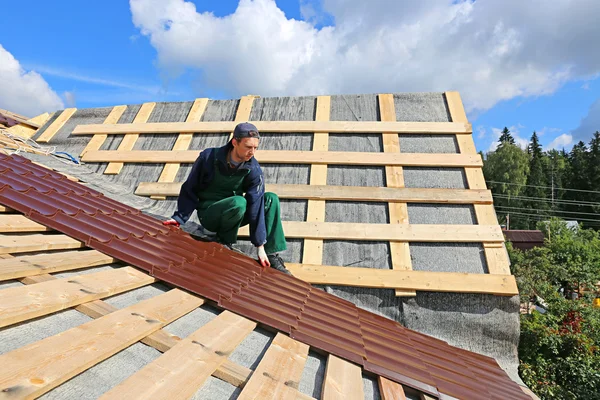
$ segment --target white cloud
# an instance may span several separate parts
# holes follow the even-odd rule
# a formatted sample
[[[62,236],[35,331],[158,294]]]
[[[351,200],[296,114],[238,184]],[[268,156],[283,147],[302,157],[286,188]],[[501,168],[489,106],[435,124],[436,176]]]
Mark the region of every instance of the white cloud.
[[[304,15],[318,21],[321,8],[331,15],[336,26],[318,29],[310,22],[287,19],[274,0],[240,0],[235,13],[219,18],[208,12],[199,13],[193,3],[182,0],[130,0],[133,22],[157,50],[158,64],[166,76],[174,76],[189,68],[201,70],[205,87],[233,96],[251,93],[264,95],[292,95],[460,90],[468,111],[486,110],[500,101],[520,96],[538,96],[552,93],[568,80],[589,78],[600,72],[600,52],[594,51],[592,37],[600,37],[600,24],[596,23],[595,16],[600,14],[600,4],[597,0],[525,1],[520,0],[456,1],[422,0],[418,1],[382,0],[323,0],[321,7],[313,7],[314,2],[302,1]]]
[[[591,105],[587,115],[582,119],[578,127],[571,132],[574,141],[577,142],[581,140],[587,144],[593,135],[596,131],[600,131],[600,98]]]
[[[50,112],[65,108],[64,104],[56,92],[51,89],[51,88],[41,75],[34,71],[26,71],[20,64],[18,60],[1,45],[0,46],[0,107],[16,113],[31,117],[36,116],[44,112]]]
[[[76,103],[76,97],[75,92],[71,91],[65,91],[63,94],[63,96],[68,107],[75,107]]]
[[[96,85],[112,87],[153,94],[158,92],[162,89],[157,86],[148,86],[130,83],[111,79],[95,77],[64,69],[41,65],[34,65],[33,68],[43,74],[47,75],[54,76]]]
[[[543,149],[548,150],[553,149],[562,150],[563,148],[567,149],[572,144],[573,140],[572,134],[568,134],[564,133],[558,136]]]

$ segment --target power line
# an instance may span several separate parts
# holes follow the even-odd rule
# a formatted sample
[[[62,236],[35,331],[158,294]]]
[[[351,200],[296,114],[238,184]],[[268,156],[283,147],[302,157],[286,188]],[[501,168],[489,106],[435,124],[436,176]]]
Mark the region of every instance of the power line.
[[[600,217],[600,213],[595,213],[575,212],[571,211],[553,210],[543,210],[543,212],[562,213],[567,214],[588,215],[596,216]],[[510,209],[535,211],[529,208],[520,207],[500,206],[495,206],[495,208]]]
[[[522,196],[512,196],[497,194],[492,194],[493,197],[509,199],[526,200],[534,200],[538,202],[552,202],[552,200],[545,198],[534,197]],[[579,201],[569,200],[554,200],[553,203],[573,205],[582,206],[600,206],[600,203],[596,202]]]
[[[515,215],[528,216],[535,217],[535,219],[540,220],[548,219],[549,218],[553,216],[546,216],[539,214],[520,213],[518,212],[502,212],[499,214],[504,215],[511,215],[511,216]],[[580,218],[576,218],[577,221],[582,221],[597,222],[594,224],[585,224],[591,226],[596,226],[600,225],[600,220],[584,219]],[[559,217],[561,216],[557,216],[555,217]]]
[[[529,185],[523,184],[514,183],[498,181],[485,181],[488,183],[502,184],[516,186],[529,187],[536,188],[549,189],[553,189],[552,187],[548,186]],[[600,191],[586,190],[579,189],[563,188],[558,188],[557,186],[556,190],[569,191],[580,192],[591,193],[595,193],[600,194]]]

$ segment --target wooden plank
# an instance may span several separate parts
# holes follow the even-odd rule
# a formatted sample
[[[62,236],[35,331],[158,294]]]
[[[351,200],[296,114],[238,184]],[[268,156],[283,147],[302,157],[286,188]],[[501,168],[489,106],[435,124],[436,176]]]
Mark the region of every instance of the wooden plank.
[[[141,107],[136,116],[133,122],[137,124],[145,123],[148,119],[152,112],[154,108],[156,103],[152,102],[150,103],[144,103]],[[129,134],[124,137],[122,141],[119,145],[117,151],[129,151],[133,149],[138,138],[139,138],[139,134]],[[109,163],[104,172],[106,174],[119,174],[124,166],[124,163],[115,162],[117,163]],[[114,126],[112,125],[108,125],[108,124],[104,126]],[[120,124],[116,124],[117,126]]]
[[[484,251],[488,272],[491,274],[510,274],[509,260],[506,250],[503,248],[484,246]],[[468,123],[468,122],[460,96],[458,92],[446,92],[446,99],[452,120],[454,122]],[[478,225],[499,225],[493,204],[482,205],[477,203],[474,207],[476,217]],[[477,189],[482,190],[486,189],[486,184],[482,169],[478,167],[465,167],[465,173],[469,189]],[[457,140],[461,154],[467,154],[471,155],[476,154],[476,150],[472,135],[457,135]]]
[[[40,136],[36,141],[39,143],[48,143],[64,125],[68,120],[77,110],[76,108],[67,108],[52,122]]]
[[[31,235],[6,235],[0,234],[0,254],[5,254],[12,253],[12,254],[39,251],[75,249],[85,247],[85,244],[62,234],[54,235],[35,234]]]
[[[422,188],[398,188],[376,187],[340,186],[321,185],[267,184],[266,191],[275,192],[280,198],[291,199],[354,201],[384,202],[419,203],[446,204],[492,204],[491,191],[487,190],[452,189]],[[166,196],[178,196],[182,182],[167,183],[141,182],[135,192],[136,195],[145,196],[159,195]]]
[[[492,244],[483,243],[484,250],[488,272],[489,274],[511,275],[508,253],[502,242],[499,247]]]
[[[364,392],[361,367],[330,354],[328,358],[324,381],[322,389],[322,400],[364,400]]]
[[[0,356],[0,365],[8,365],[12,367],[0,369],[0,393],[11,393],[12,397],[27,398],[38,397],[83,371],[113,355],[201,305],[203,300],[177,289],[168,292],[58,334],[25,346]]]
[[[291,238],[330,239],[348,240],[428,242],[458,242],[462,243],[473,242],[477,243],[490,242],[501,242],[505,240],[499,226],[487,225],[443,225],[399,224],[395,225],[389,224],[347,223],[317,222],[283,221],[283,227],[287,237]],[[248,236],[248,226],[239,229],[239,236]]]
[[[94,250],[89,250],[85,251],[71,251],[18,257],[8,260],[0,260],[0,281],[6,280],[23,278],[23,277],[60,272],[109,264],[117,262],[117,260],[104,254]]]
[[[6,214],[4,215],[0,215],[0,233],[44,232],[52,230],[45,226],[35,222],[31,220],[23,215],[19,214]]]
[[[381,376],[378,376],[378,384],[380,393],[383,400],[406,400],[406,396],[403,389],[402,385],[396,382],[387,379]]]
[[[481,156],[477,154],[473,155],[452,154],[406,153],[349,152],[288,151],[279,150],[260,150],[255,157],[260,163],[265,164],[281,163],[288,164],[354,165],[397,166],[422,167],[476,167],[482,165]],[[199,150],[177,151],[158,151],[146,150],[124,151],[104,151],[90,151],[81,159],[86,162],[109,162],[146,163],[167,163],[175,159],[184,164],[194,163],[199,154]]]
[[[80,157],[87,153],[89,151],[95,151],[100,149],[102,145],[108,137],[106,134],[95,134],[90,140],[87,145],[80,154]],[[106,118],[103,124],[116,124],[126,110],[128,106],[124,105],[114,107]]]
[[[199,98],[194,101],[186,119],[186,122],[194,122],[199,121],[204,113],[208,102],[208,98]],[[166,163],[157,182],[173,182],[176,177],[181,165],[180,163]],[[189,133],[180,133],[172,149],[173,151],[187,150],[189,147],[193,138],[193,134]],[[151,196],[151,198],[159,200],[164,200],[167,198],[163,196]]]
[[[280,333],[278,333],[265,354],[255,371],[238,398],[238,400],[252,399],[295,399],[300,380],[308,354],[309,346],[292,339]]]
[[[31,119],[27,120],[27,124],[21,124],[13,126],[4,131],[10,134],[19,136],[23,138],[30,138],[38,131],[39,127],[43,126],[50,117],[50,114],[46,112],[39,115]],[[37,125],[37,127],[33,127],[32,125]]]
[[[235,386],[242,387],[248,380],[253,371],[241,365],[235,363],[229,360],[226,360],[212,375]],[[161,329],[141,339],[141,342],[156,349],[161,352],[165,352],[177,344],[182,339]],[[96,319],[118,310],[117,308],[101,300],[97,300],[79,305],[74,309],[92,318]],[[47,281],[56,280],[57,278],[48,274],[42,274],[21,279],[21,282],[28,285]],[[0,255],[0,259],[1,257],[10,255]]]
[[[15,211],[11,209],[11,208],[3,206],[4,205],[0,205],[0,212],[3,213],[10,213]]]
[[[322,264],[323,246],[323,241],[319,239],[304,239],[302,260],[304,263],[317,264]],[[307,222],[325,222],[325,209],[326,203],[322,200],[309,200],[307,207]],[[330,117],[330,96],[318,96],[317,99],[315,121],[328,121]],[[310,185],[327,185],[327,165],[311,165],[310,174]],[[328,152],[329,134],[325,132],[315,132],[313,142],[313,151]]]
[[[10,111],[4,109],[0,109],[0,115],[11,119],[19,123],[21,123],[28,124],[29,118],[26,117],[22,115],[14,113]],[[39,128],[39,125],[31,123],[33,124],[28,126],[30,126],[35,128]]]
[[[46,282],[28,286],[16,287],[0,290],[0,328],[72,307],[77,305],[127,291],[153,283],[155,279],[146,274],[131,267],[120,268]]]
[[[101,399],[146,398],[151,399],[187,399],[193,396],[209,377],[227,358],[233,351],[256,326],[256,323],[232,313],[228,311],[224,311],[208,323],[177,344],[167,352],[103,395]]]
[[[249,120],[251,112],[253,105],[254,99],[260,97],[255,95],[247,95],[242,97],[241,96],[238,106],[234,120],[235,125],[241,122],[245,122]],[[233,137],[233,130],[235,126],[233,126],[230,131],[230,134],[228,140],[231,140]]]
[[[423,271],[362,268],[334,266],[308,265],[303,264],[285,263],[294,276],[312,284],[321,284],[378,288],[400,289],[440,292],[473,293],[486,293],[507,296],[517,295],[518,291],[515,278],[511,275],[501,275]]]
[[[412,261],[410,257],[410,250],[408,242],[398,242],[394,241],[389,243],[392,269],[397,270],[412,270]],[[379,94],[378,97],[381,121],[388,122],[396,122],[396,115],[393,94]],[[406,203],[388,203],[389,215],[391,224],[408,224],[408,211]],[[401,166],[385,166],[387,187],[399,188],[404,187],[404,181],[403,170]],[[384,132],[382,135],[384,152],[389,153],[400,153],[399,136],[397,132]],[[416,292],[396,289],[395,296],[416,296]]]
[[[410,134],[469,134],[473,132],[470,123],[442,122],[391,122],[369,121],[248,121],[255,125],[260,132],[301,133],[325,132],[332,133],[371,133],[396,132]],[[238,122],[232,121],[225,122],[174,122],[118,124],[109,125],[95,124],[78,125],[73,131],[72,135],[86,135],[99,133],[128,135],[135,134],[209,133],[231,133]]]

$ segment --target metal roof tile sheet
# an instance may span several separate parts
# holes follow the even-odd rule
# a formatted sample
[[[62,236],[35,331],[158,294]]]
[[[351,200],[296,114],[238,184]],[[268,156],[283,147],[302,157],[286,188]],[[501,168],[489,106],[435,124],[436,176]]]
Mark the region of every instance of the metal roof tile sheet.
[[[34,164],[23,157],[0,155],[0,203],[23,213],[33,220],[84,242],[90,247],[145,270],[157,278],[215,301],[224,308],[287,333],[294,339],[359,364],[366,370],[441,398],[481,399],[510,397],[517,399],[529,399],[492,358],[450,346],[445,342],[405,328],[397,322],[363,310],[352,303],[313,287],[307,283],[269,268],[262,268],[255,259],[228,250],[217,244],[196,240],[180,229],[163,226],[161,222],[133,208],[117,202],[96,191],[68,179],[62,175]]]

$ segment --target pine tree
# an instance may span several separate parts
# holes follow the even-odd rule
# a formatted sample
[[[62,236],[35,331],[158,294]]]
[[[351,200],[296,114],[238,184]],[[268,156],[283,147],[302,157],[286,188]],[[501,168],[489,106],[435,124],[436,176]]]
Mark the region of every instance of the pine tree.
[[[508,143],[514,145],[515,143],[515,141],[508,128],[506,127],[505,126],[499,139],[500,144],[501,143]]]
[[[568,158],[569,162],[568,181],[568,185],[570,189],[585,190],[590,190],[588,178],[588,169],[589,157],[588,150],[584,142],[581,141],[573,146]],[[589,192],[566,191],[565,195],[566,199],[574,203],[581,202],[589,200]],[[574,212],[593,212],[592,208],[584,204],[567,204],[565,208],[569,211]],[[576,219],[577,214],[572,214],[574,219]]]
[[[528,147],[529,161],[529,174],[527,178],[526,196],[530,198],[526,203],[526,207],[530,209],[529,213],[534,214],[547,215],[549,214],[543,211],[550,209],[550,204],[546,201],[551,195],[550,191],[546,188],[548,185],[545,168],[547,163],[540,144],[539,138],[534,130]],[[531,221],[530,227],[535,226],[535,221]]]
[[[589,185],[589,190],[594,191],[600,191],[600,132],[596,131],[589,143],[589,149],[587,167],[587,181]],[[596,193],[588,193],[587,199],[592,202],[600,202],[600,196]],[[593,206],[595,212],[600,211],[600,206]]]

